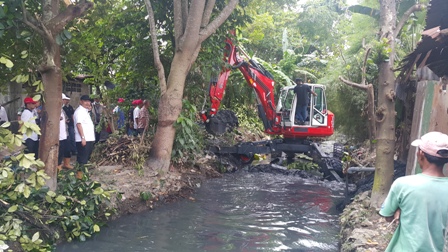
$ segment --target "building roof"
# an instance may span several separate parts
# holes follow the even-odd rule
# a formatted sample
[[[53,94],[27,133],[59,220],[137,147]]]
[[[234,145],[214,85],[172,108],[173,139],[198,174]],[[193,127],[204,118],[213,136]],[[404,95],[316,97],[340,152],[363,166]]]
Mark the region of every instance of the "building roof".
[[[414,66],[421,68],[426,66],[438,76],[441,77],[448,74],[448,0],[431,0],[428,9],[426,19],[426,25],[425,30],[422,34],[422,38],[415,50],[404,58],[400,65],[399,71],[401,70],[400,76],[407,80],[412,73]]]

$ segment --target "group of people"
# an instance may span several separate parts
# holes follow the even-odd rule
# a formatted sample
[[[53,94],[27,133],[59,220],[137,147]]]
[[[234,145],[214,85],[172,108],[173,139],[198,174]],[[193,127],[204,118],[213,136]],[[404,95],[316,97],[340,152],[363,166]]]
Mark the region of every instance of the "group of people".
[[[70,98],[62,93],[62,104],[59,127],[59,146],[58,169],[66,168],[71,170],[73,167],[70,163],[72,154],[77,156],[77,162],[81,165],[87,164],[93,149],[94,143],[98,141],[99,137],[95,130],[95,126],[100,123],[102,110],[103,107],[98,98],[92,99],[87,95],[81,95],[79,105],[76,111],[70,104]],[[40,105],[39,101],[36,101],[29,97],[24,98],[24,108],[18,111],[18,120],[21,121],[39,125],[40,112],[38,108]],[[38,158],[39,136],[34,132],[29,135],[25,133],[23,137],[25,144],[25,153],[34,153]],[[0,107],[0,120],[8,121],[6,114],[2,114],[2,110]]]
[[[131,102],[133,107],[128,111],[127,134],[131,136],[134,136],[143,134],[148,127],[149,123],[150,116],[149,115],[149,108],[150,104],[148,100],[144,100],[138,99]]]

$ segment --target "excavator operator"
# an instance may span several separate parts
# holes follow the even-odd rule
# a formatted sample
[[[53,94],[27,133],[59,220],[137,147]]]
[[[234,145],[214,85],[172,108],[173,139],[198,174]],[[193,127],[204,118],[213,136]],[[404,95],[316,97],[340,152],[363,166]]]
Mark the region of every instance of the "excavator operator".
[[[310,86],[303,84],[303,83],[302,79],[296,77],[295,81],[296,85],[294,88],[294,92],[297,96],[297,100],[295,118],[295,124],[302,125],[304,125],[307,118],[308,117],[307,110],[309,102],[309,97],[310,97],[309,93],[313,94],[315,96],[317,95],[311,88]]]

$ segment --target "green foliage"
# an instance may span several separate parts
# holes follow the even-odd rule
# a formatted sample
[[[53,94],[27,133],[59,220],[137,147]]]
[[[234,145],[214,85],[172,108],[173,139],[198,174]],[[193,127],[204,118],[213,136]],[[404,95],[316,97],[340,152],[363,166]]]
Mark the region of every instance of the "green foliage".
[[[143,201],[147,201],[153,198],[153,194],[152,196],[151,192],[140,192],[140,197]]]
[[[379,41],[372,41],[373,48],[372,49],[372,59],[374,63],[378,65],[384,62],[389,60],[389,57],[391,50],[389,43],[387,38],[383,38]]]
[[[248,107],[244,107],[236,105],[234,106],[233,106],[231,110],[236,114],[239,122],[239,126],[254,133],[258,133],[260,134],[262,133],[264,128],[261,120],[258,116],[258,113],[255,107],[255,106]]]
[[[62,229],[68,241],[73,239],[84,240],[92,234],[100,231],[99,226],[103,224],[102,220],[111,214],[106,208],[104,204],[108,202],[110,197],[109,192],[104,191],[99,183],[90,181],[86,167],[83,173],[75,170],[59,172],[57,192],[50,191],[45,184],[48,177],[43,170],[44,162],[34,159],[34,154],[20,153],[1,160],[0,168],[0,248],[5,249],[14,242],[19,244],[24,251],[51,251],[55,243],[60,237],[59,233]],[[15,135],[5,128],[8,124],[4,123],[0,129],[0,147],[3,151],[12,150],[15,146],[20,146],[22,135]],[[33,128],[25,123],[21,130],[26,132]]]
[[[177,163],[184,163],[189,160],[193,160],[198,156],[196,155],[201,155],[204,144],[204,140],[200,130],[199,126],[196,122],[196,118],[198,114],[196,107],[191,103],[187,100],[183,100],[183,107],[182,111],[175,124],[176,132],[172,154],[172,160]]]
[[[318,164],[312,161],[313,159],[309,157],[304,154],[299,154],[298,156],[298,160],[295,162],[288,164],[287,167],[289,169],[294,169],[306,171],[319,171],[319,169],[320,169]]]
[[[57,194],[48,192],[45,198],[49,206],[50,211],[57,214],[58,218],[53,223],[63,228],[67,241],[76,240],[84,241],[93,234],[100,231],[100,226],[104,225],[106,220],[114,211],[108,206],[111,191],[106,191],[102,188],[100,183],[96,181],[91,181],[87,166],[77,166],[74,170],[60,171],[58,178],[58,187]]]

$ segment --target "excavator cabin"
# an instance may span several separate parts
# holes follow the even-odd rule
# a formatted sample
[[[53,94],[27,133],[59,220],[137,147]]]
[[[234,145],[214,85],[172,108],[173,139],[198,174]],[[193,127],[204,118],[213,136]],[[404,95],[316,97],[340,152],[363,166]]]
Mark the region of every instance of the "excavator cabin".
[[[334,117],[333,113],[327,110],[327,106],[325,92],[325,86],[321,84],[309,84],[307,83],[303,85],[307,85],[318,95],[314,96],[310,94],[308,107],[307,108],[307,112],[308,116],[305,121],[305,124],[300,125],[295,122],[295,116],[297,108],[297,96],[294,92],[294,86],[282,87],[276,110],[276,112],[280,118],[280,124],[282,129],[282,133],[285,138],[302,138],[311,136],[316,137],[323,137],[332,135],[334,132]]]

